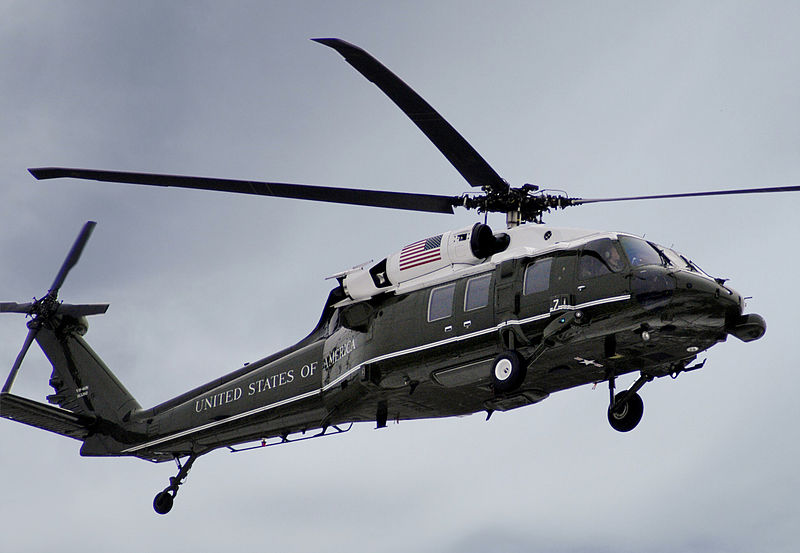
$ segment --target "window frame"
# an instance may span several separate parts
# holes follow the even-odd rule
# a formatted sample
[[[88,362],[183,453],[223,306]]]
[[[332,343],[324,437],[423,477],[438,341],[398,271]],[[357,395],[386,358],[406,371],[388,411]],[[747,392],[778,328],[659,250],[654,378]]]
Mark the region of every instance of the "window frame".
[[[492,273],[488,272],[468,279],[465,286],[464,293],[463,311],[465,313],[474,311],[488,307],[490,301],[491,283]],[[485,302],[478,306],[467,308],[470,288],[471,283],[479,280],[487,280],[486,292],[484,301]]]
[[[550,281],[552,273],[552,264],[555,257],[551,255],[536,258],[529,262],[525,267],[523,274],[522,296],[531,296],[537,294],[546,292],[550,290]],[[529,274],[529,270],[538,263],[546,262],[549,261],[549,267],[547,279],[547,285],[544,289],[527,292],[527,287]]]
[[[431,323],[449,318],[454,315],[454,305],[456,286],[456,282],[451,283],[436,287],[431,289],[428,295],[427,318],[427,322]],[[452,291],[450,299],[450,308],[448,314],[437,318],[431,318],[431,309],[433,302],[434,295],[439,291],[440,291],[451,287]]]

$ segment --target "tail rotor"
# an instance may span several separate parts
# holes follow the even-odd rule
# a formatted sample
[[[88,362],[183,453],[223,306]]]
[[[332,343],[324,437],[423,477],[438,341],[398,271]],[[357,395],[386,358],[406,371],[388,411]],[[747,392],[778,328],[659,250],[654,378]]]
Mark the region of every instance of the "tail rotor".
[[[76,265],[90,236],[96,225],[95,221],[88,221],[84,225],[55,278],[46,295],[39,299],[34,298],[32,302],[21,303],[13,302],[0,302],[0,313],[20,313],[32,318],[27,324],[29,331],[2,390],[3,393],[9,392],[18,373],[24,358],[42,326],[48,324],[52,324],[56,317],[68,316],[73,318],[106,313],[109,304],[65,304],[58,301],[58,293],[71,269]]]

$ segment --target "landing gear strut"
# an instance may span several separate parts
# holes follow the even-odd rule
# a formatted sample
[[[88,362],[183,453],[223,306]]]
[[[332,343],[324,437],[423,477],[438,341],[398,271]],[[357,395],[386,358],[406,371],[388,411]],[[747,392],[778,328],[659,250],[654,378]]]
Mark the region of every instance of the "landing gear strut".
[[[175,496],[177,495],[179,487],[182,484],[198,455],[193,453],[188,458],[184,464],[181,465],[180,458],[176,457],[175,460],[179,469],[178,474],[174,477],[170,477],[170,484],[162,491],[157,494],[153,501],[153,507],[156,513],[163,515],[168,513],[172,508]]]
[[[642,374],[630,389],[615,395],[614,391],[615,387],[615,376],[609,376],[609,381],[610,402],[608,410],[608,420],[612,428],[620,432],[628,432],[634,429],[639,423],[643,415],[644,406],[641,398],[637,392],[648,382],[654,379],[652,376]]]

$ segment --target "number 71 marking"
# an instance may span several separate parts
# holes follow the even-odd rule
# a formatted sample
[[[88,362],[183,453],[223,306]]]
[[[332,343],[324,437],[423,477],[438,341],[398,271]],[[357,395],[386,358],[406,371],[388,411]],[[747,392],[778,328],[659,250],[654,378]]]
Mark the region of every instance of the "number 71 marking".
[[[551,299],[551,306],[550,311],[552,312],[567,307],[571,307],[570,300],[569,296],[563,296],[555,297]]]

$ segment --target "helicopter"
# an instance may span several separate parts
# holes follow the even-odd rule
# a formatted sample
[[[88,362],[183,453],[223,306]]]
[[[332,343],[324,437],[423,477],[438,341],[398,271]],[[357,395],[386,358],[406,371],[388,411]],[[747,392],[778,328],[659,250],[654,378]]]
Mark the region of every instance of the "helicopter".
[[[547,193],[530,184],[511,187],[443,117],[410,87],[366,51],[341,39],[314,39],[339,53],[350,65],[384,92],[417,126],[476,191],[453,196],[185,176],[56,167],[30,168],[35,179],[70,178],[142,185],[188,188],[445,214],[458,208],[506,215],[507,228],[496,232],[483,222],[415,241],[380,260],[338,272],[316,327],[298,343],[151,408],[142,408],[85,340],[89,316],[106,313],[108,304],[70,304],[59,301],[59,291],[72,268],[77,264],[96,224],[85,223],[46,294],[32,302],[0,302],[0,312],[24,314],[29,330],[0,394],[1,417],[82,441],[81,456],[131,456],[158,463],[175,461],[179,471],[153,499],[155,513],[167,514],[196,459],[221,447],[236,452],[344,433],[360,422],[372,422],[381,429],[391,420],[425,419],[507,411],[541,402],[553,393],[588,384],[609,384],[608,422],[618,432],[631,432],[643,418],[644,404],[639,392],[650,381],[703,368],[697,356],[731,336],[748,343],[764,336],[767,322],[757,314],[745,313],[745,298],[681,253],[628,233],[545,226],[542,215],[552,210],[603,202],[800,191],[798,186],[587,199]],[[32,342],[36,341],[53,367],[47,404],[10,393]],[[628,390],[616,391],[618,377],[638,372],[639,376]]]

